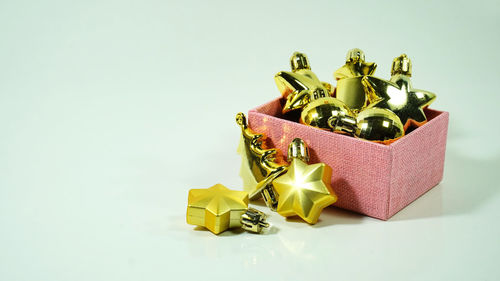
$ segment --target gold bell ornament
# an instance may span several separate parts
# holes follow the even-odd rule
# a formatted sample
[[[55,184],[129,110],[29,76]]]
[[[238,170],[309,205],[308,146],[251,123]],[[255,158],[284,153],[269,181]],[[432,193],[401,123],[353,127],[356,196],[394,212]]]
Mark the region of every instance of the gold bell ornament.
[[[206,227],[211,233],[218,234],[230,228],[241,227],[246,230],[251,232],[260,233],[263,228],[270,227],[266,220],[266,215],[258,210],[248,207],[248,193],[244,191],[240,191],[230,190],[221,184],[217,184],[207,189],[190,189],[188,197],[188,203],[186,219],[188,224]]]
[[[335,93],[335,97],[346,104],[354,113],[358,113],[366,107],[370,101],[368,96],[366,96],[362,82],[362,77],[373,75],[376,69],[377,65],[371,61],[371,63],[365,62],[365,53],[361,50],[356,48],[348,51],[345,65],[334,72],[334,77],[337,82]]]
[[[249,193],[249,197],[251,200],[258,199],[261,194],[261,191],[277,177],[283,173],[286,172],[288,164],[282,159],[278,155],[277,149],[267,149],[264,147],[265,143],[265,136],[262,134],[255,134],[248,126],[246,116],[241,112],[236,115],[236,123],[241,127],[241,136],[240,143],[238,147],[238,152],[241,156],[242,159],[240,171],[240,175],[243,181],[243,189]]]
[[[427,119],[423,109],[431,104],[437,98],[434,93],[422,90],[414,89],[411,83],[412,70],[411,61],[405,53],[394,59],[391,68],[391,79],[388,81],[372,76],[367,76],[363,77],[362,82],[367,95],[372,96],[373,100],[367,108],[383,108],[388,109],[395,113],[400,118],[405,130],[412,126],[420,126],[427,122]]]
[[[315,99],[321,97],[326,97],[331,96],[332,87],[329,83],[321,82],[318,78],[312,71],[307,56],[303,53],[295,52],[290,59],[291,67],[292,72],[282,71],[276,74],[274,78],[277,86],[282,95],[287,100],[282,110],[283,114],[298,109],[300,109],[307,105],[311,99]]]
[[[330,167],[324,163],[320,163],[308,165],[309,157],[309,151],[304,141],[300,138],[296,138],[290,143],[287,157],[290,164],[288,171],[274,180],[271,187],[267,187],[264,191],[264,199],[268,205],[276,206],[276,211],[281,215],[287,217],[294,216],[298,216],[310,224],[314,224],[317,222],[321,212],[324,208],[336,202],[337,197],[330,183],[332,172]],[[275,201],[268,203],[274,199]]]

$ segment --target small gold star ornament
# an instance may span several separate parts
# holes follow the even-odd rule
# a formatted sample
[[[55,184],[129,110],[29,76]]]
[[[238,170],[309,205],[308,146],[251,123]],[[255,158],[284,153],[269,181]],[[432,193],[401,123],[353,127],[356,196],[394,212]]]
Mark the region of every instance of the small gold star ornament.
[[[269,225],[265,222],[266,216],[262,212],[248,207],[248,192],[231,190],[221,184],[217,184],[207,189],[190,189],[188,197],[188,203],[186,219],[188,224],[196,225],[205,227],[216,235],[230,228],[238,227],[242,227],[247,230],[254,232],[259,232]]]
[[[287,217],[296,215],[300,217],[310,224],[314,224],[317,222],[321,212],[324,208],[336,202],[337,198],[330,184],[332,171],[330,167],[324,163],[320,163],[309,165],[307,163],[309,156],[307,147],[301,139],[296,138],[290,143],[288,158],[291,163],[287,172],[273,181],[273,187],[278,196],[277,212],[281,215]]]
[[[362,81],[366,94],[371,97],[372,103],[366,108],[383,108],[388,109],[395,113],[400,118],[405,130],[412,126],[420,126],[427,122],[427,119],[423,109],[431,104],[436,98],[435,94],[428,91],[413,89],[410,78],[412,73],[411,70],[411,62],[406,53],[402,55],[394,59],[391,69],[391,79],[388,81],[372,76],[367,76],[363,77]]]

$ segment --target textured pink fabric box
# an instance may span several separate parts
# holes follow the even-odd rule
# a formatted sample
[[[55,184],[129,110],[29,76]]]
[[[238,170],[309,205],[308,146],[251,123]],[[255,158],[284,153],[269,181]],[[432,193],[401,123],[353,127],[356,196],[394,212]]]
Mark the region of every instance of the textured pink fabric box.
[[[267,135],[267,146],[279,148],[281,152],[286,153],[288,145],[295,137],[302,138],[308,145],[310,149],[311,163],[323,162],[332,167],[332,186],[338,196],[338,201],[333,205],[339,207],[384,220],[388,219],[442,181],[449,113],[430,109],[425,109],[429,121],[390,145],[385,145],[362,140],[351,137],[314,128],[292,121],[284,119],[281,111],[283,100],[279,98],[249,111],[249,127],[255,131]]]

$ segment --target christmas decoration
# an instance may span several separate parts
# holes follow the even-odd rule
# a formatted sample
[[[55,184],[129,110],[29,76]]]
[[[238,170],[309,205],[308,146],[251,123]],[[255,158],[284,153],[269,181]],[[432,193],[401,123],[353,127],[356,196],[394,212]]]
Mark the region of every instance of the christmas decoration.
[[[243,181],[243,189],[249,193],[250,199],[258,199],[263,189],[271,183],[271,181],[286,171],[288,164],[279,157],[277,158],[277,149],[264,149],[264,142],[265,137],[261,134],[255,134],[247,125],[246,116],[242,113],[238,113],[236,116],[236,122],[240,127],[242,132],[238,151],[242,158],[240,171],[240,175]]]
[[[351,50],[347,53],[345,65],[334,72],[334,77],[337,81],[337,85],[335,95],[338,99],[345,103],[354,113],[357,113],[366,107],[369,102],[369,97],[365,95],[365,92],[361,81],[364,76],[373,75],[377,66],[375,63],[369,63],[365,62],[365,56],[362,50],[356,48]]]
[[[300,122],[303,124],[319,128],[319,129],[330,130],[328,122],[329,118],[333,116],[339,118],[346,116],[354,118],[354,115],[348,107],[344,103],[337,99],[332,97],[322,97],[314,100],[308,103],[304,108],[301,113]]]
[[[300,217],[310,224],[316,223],[322,210],[335,202],[337,198],[330,184],[332,171],[330,167],[323,163],[308,165],[309,155],[306,145],[301,139],[296,138],[289,144],[288,159],[290,162],[290,166],[287,172],[274,180],[272,185],[278,197],[277,212],[281,215],[287,217],[296,215]]]
[[[404,128],[398,116],[389,110],[380,108],[369,108],[362,111],[354,118],[347,116],[340,116],[342,117],[332,116],[327,122],[334,132],[340,132],[349,134],[358,138],[380,143],[387,144],[392,143],[404,135]]]
[[[426,134],[414,134],[397,145],[386,147],[353,141],[348,138],[319,131],[289,122],[294,120],[309,126],[383,144],[389,144],[403,137],[410,126],[420,126],[428,121],[423,109],[435,100],[436,96],[430,92],[413,89],[411,83],[411,62],[407,55],[403,54],[393,60],[390,81],[372,76],[378,65],[366,62],[364,53],[359,49],[351,49],[347,55],[345,65],[334,72],[337,88],[319,80],[311,70],[307,55],[295,51],[290,60],[292,72],[280,71],[274,78],[283,99],[273,101],[250,112],[252,125],[265,126],[265,130],[280,148],[296,134],[306,136],[315,150],[314,158],[336,167],[343,167],[335,176],[350,181],[338,190],[340,199],[337,205],[379,218],[386,219],[402,208],[401,197],[410,202],[416,198],[412,194],[417,195],[437,184],[442,176],[442,167],[434,171],[432,179],[419,178],[418,170],[427,170],[424,166],[416,170],[412,167],[433,162],[443,163],[447,121],[447,112],[431,111],[435,125],[419,129]],[[332,173],[331,167],[324,163],[309,164],[309,151],[305,141],[296,137],[288,146],[287,162],[276,149],[267,147],[264,135],[255,132],[249,128],[245,114],[237,113],[235,122],[241,127],[241,137],[238,152],[242,158],[240,174],[243,180],[243,191],[231,190],[220,184],[204,189],[193,189],[189,191],[186,218],[188,224],[203,226],[215,234],[237,227],[257,233],[268,227],[266,214],[248,206],[249,200],[261,197],[269,208],[285,217],[298,216],[311,225],[317,223],[322,210],[337,201],[337,197],[331,185]],[[429,136],[440,133],[442,145],[429,157],[425,157],[432,141]],[[419,153],[412,151],[412,158],[404,157],[408,147],[418,148]],[[405,193],[411,187],[419,192]],[[281,107],[284,116],[276,116]]]
[[[392,111],[400,118],[405,130],[413,125],[418,127],[424,124],[427,120],[426,116],[423,109],[432,103],[437,96],[433,93],[421,90],[413,89],[411,83],[411,62],[405,53],[394,59],[391,69],[391,79],[388,81],[372,76],[366,76],[362,78],[362,83],[368,96],[373,96],[373,101],[367,108],[385,108]]]
[[[265,220],[266,216],[262,212],[248,207],[248,193],[243,191],[237,191],[231,190],[220,184],[217,184],[207,189],[190,189],[188,197],[188,203],[186,219],[188,224],[196,225],[205,227],[216,235],[230,228],[241,227],[249,231],[255,232],[259,232],[264,228],[269,226]]]
[[[286,98],[286,103],[283,109],[283,114],[297,109],[300,109],[307,105],[311,99],[316,99],[322,97],[327,97],[331,95],[331,85],[320,81],[312,71],[307,57],[304,53],[295,52],[290,59],[292,72],[282,71],[275,75],[275,81],[278,88],[284,98]]]
[[[328,119],[332,116],[337,116],[352,115],[351,111],[345,104],[331,96],[331,85],[325,86],[310,69],[310,65],[306,55],[302,53],[296,52],[291,56],[291,64],[292,72],[281,71],[275,77],[275,81],[286,102],[281,112],[286,113],[298,109],[302,109],[301,116],[299,121],[304,124],[326,130],[331,129],[328,125]]]

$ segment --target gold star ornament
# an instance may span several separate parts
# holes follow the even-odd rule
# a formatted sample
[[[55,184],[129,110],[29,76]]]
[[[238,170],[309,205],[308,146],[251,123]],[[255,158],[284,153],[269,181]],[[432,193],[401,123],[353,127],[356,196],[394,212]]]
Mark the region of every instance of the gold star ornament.
[[[283,97],[286,98],[286,103],[282,110],[285,113],[298,109],[300,109],[307,105],[311,99],[316,99],[322,97],[326,97],[331,96],[331,85],[325,82],[321,82],[316,75],[312,71],[307,57],[304,53],[295,52],[290,59],[292,72],[282,71],[276,74],[274,79],[277,86]]]
[[[317,222],[321,212],[324,208],[336,202],[337,198],[330,184],[332,171],[330,167],[324,163],[320,163],[309,165],[306,163],[309,158],[307,147],[301,139],[296,138],[292,142],[289,147],[288,157],[291,162],[288,171],[273,181],[273,186],[278,198],[277,212],[281,215],[287,217],[296,215],[300,217],[310,224],[314,224]]]
[[[247,230],[254,232],[260,232],[263,227],[269,227],[265,220],[266,216],[259,211],[248,207],[248,192],[231,190],[221,184],[217,184],[207,189],[190,189],[188,197],[188,203],[186,219],[188,224],[205,227],[216,235],[230,228],[238,227],[242,227]]]
[[[431,104],[436,98],[435,94],[427,91],[414,89],[411,84],[411,62],[405,53],[394,59],[391,69],[391,77],[390,81],[371,76],[367,76],[363,77],[362,81],[366,94],[371,97],[372,102],[367,108],[383,108],[388,109],[395,113],[400,118],[405,130],[412,126],[420,126],[427,122],[427,119],[423,109]]]

